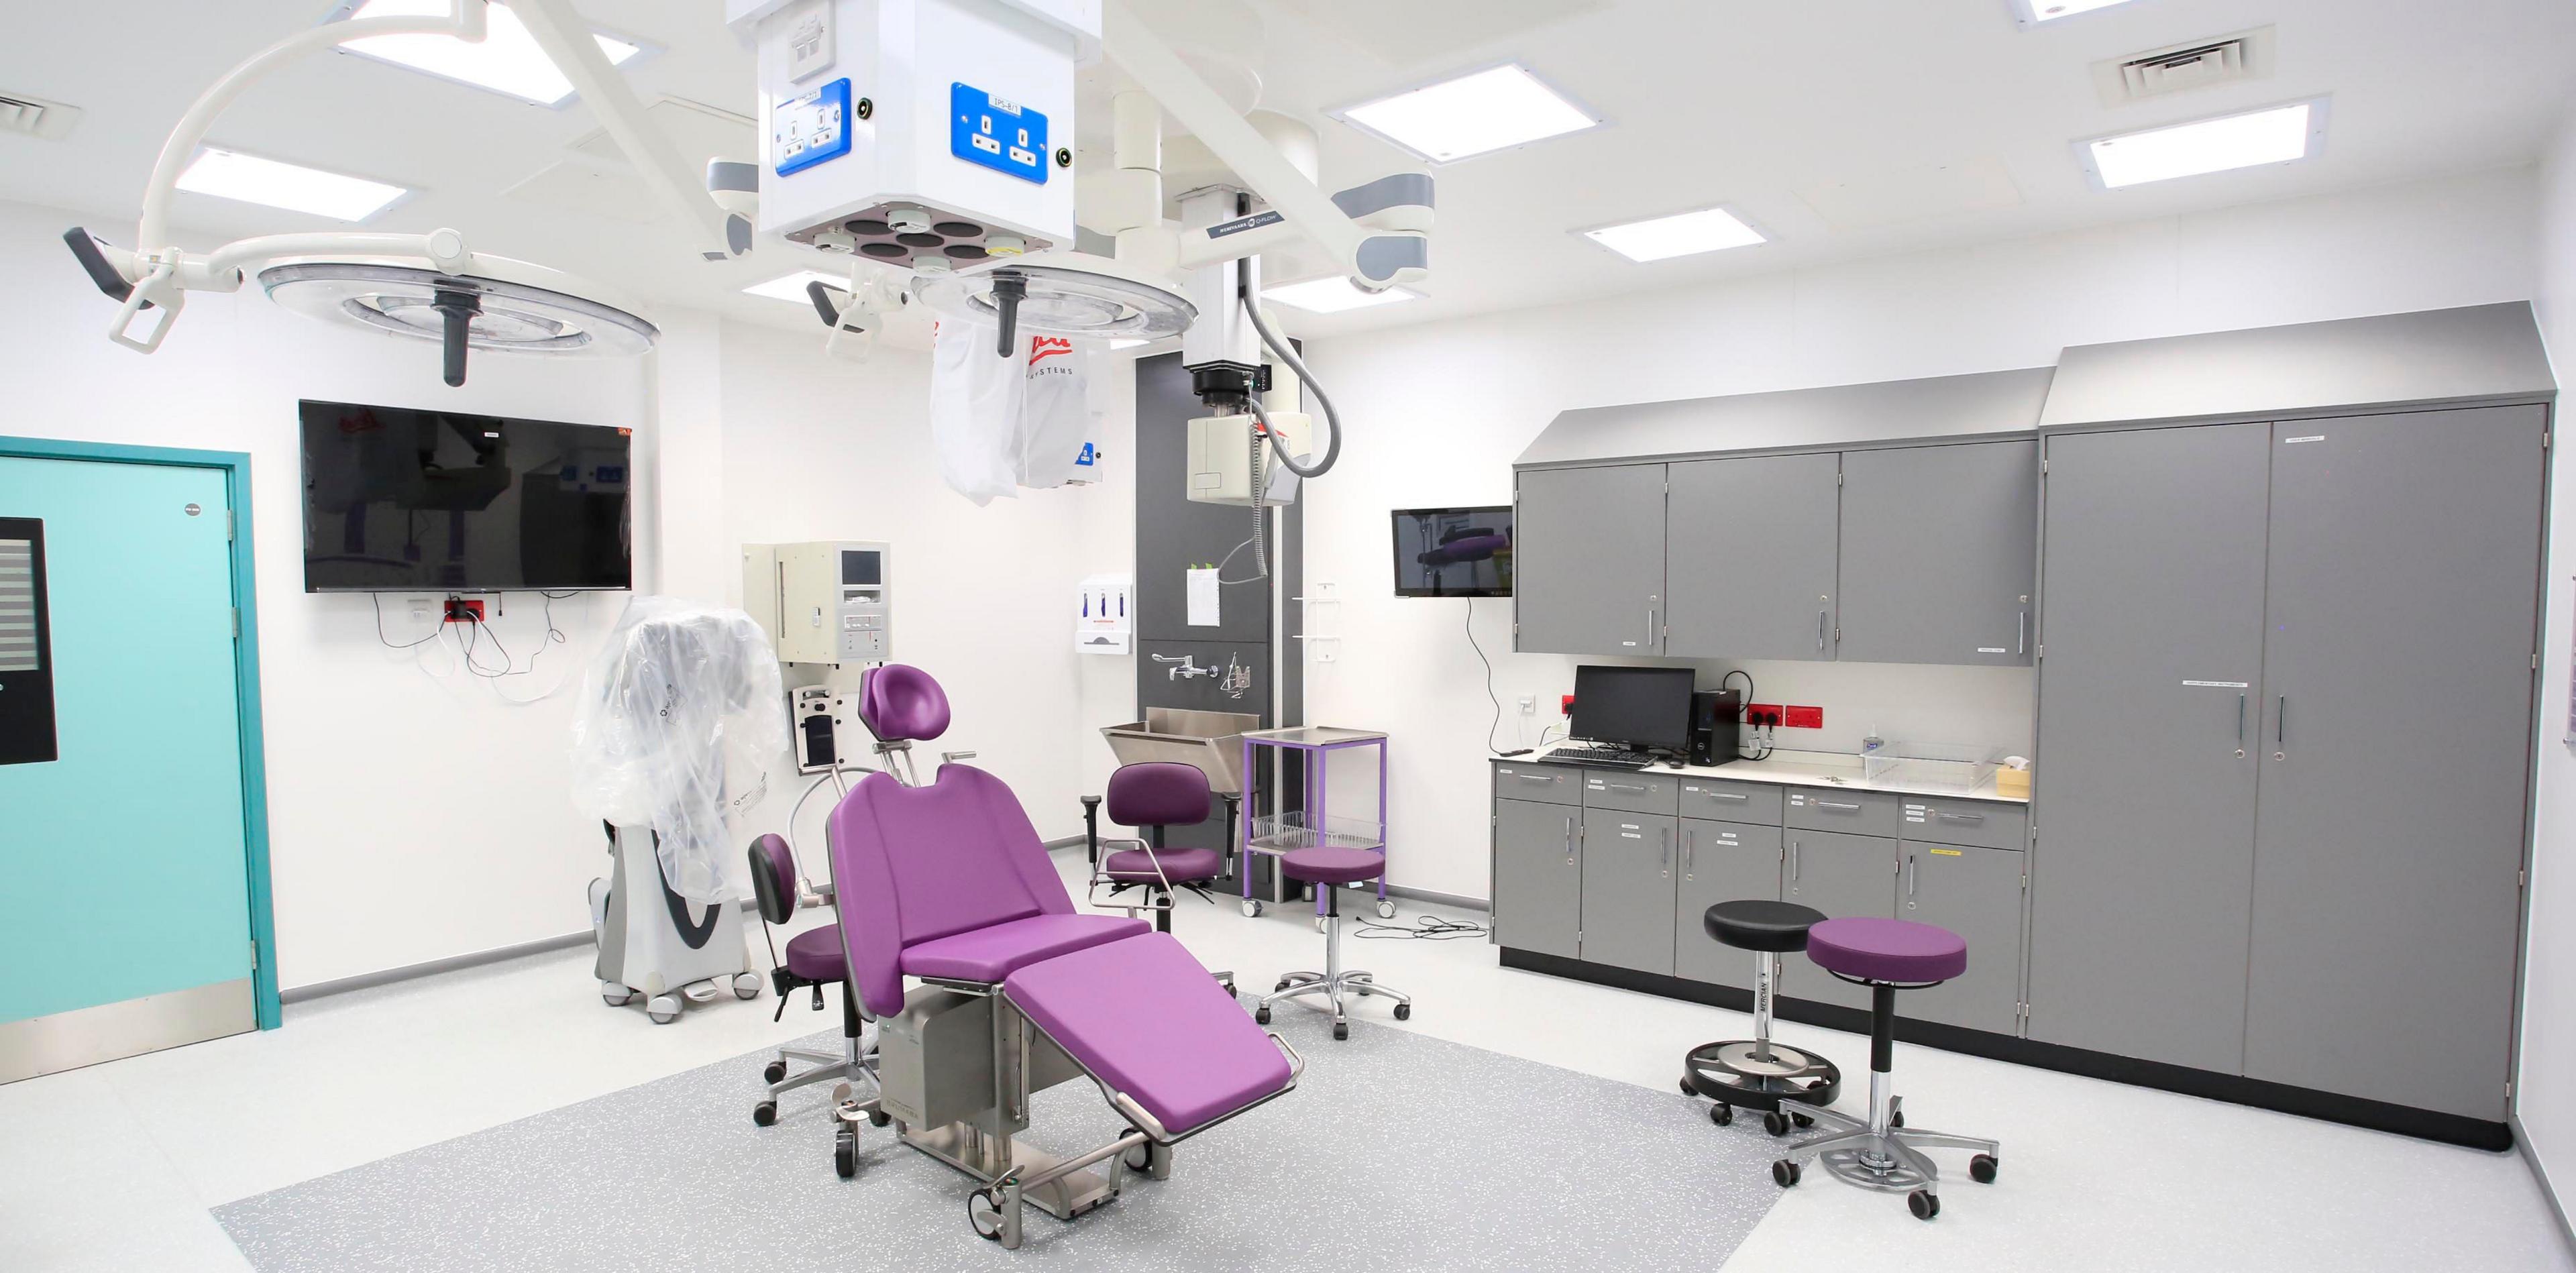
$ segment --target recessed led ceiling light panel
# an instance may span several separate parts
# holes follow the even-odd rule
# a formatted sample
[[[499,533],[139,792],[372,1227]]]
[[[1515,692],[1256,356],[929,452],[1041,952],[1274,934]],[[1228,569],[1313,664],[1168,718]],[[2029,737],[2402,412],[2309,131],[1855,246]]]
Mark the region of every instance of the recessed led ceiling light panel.
[[[749,295],[770,298],[811,306],[808,283],[821,282],[831,288],[848,291],[849,280],[846,274],[838,275],[807,269],[793,272],[743,289]]]
[[[1602,119],[1565,97],[1519,64],[1503,64],[1329,113],[1336,117],[1433,163],[1445,163],[1598,127]]]
[[[1636,262],[1648,262],[1764,243],[1768,239],[1726,208],[1712,208],[1584,231],[1584,236]]]
[[[363,222],[409,193],[404,187],[210,147],[203,149],[178,178],[175,186],[181,190],[322,216],[345,222]]]
[[[1262,295],[1264,300],[1316,313],[1335,313],[1418,299],[1420,294],[1400,288],[1391,288],[1377,292],[1369,292],[1359,288],[1344,277],[1333,276],[1264,289]]]
[[[2007,0],[2018,24],[2027,29],[2058,20],[2125,4],[2131,0]]]
[[[501,3],[487,6],[487,35],[479,44],[444,35],[410,34],[364,38],[340,46],[342,50],[546,106],[560,106],[574,96],[574,86],[551,61],[518,17]],[[449,11],[449,0],[360,0],[337,16],[345,20],[393,16],[435,16]],[[594,37],[611,65],[623,65],[643,52],[642,44],[594,31]]]
[[[2102,189],[2117,189],[2140,184],[2305,159],[2323,150],[2328,100],[2321,98],[2076,143],[2076,150],[2091,179]]]

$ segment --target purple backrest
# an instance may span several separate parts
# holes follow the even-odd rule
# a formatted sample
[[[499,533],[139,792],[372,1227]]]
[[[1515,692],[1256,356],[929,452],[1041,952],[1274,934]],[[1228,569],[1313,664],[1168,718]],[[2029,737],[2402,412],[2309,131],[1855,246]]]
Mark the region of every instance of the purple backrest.
[[[863,683],[859,712],[862,722],[880,742],[926,741],[940,737],[950,725],[951,711],[944,691],[930,674],[909,665],[889,664],[870,672]]]
[[[1071,914],[1072,902],[1042,842],[1013,793],[997,777],[967,764],[950,763],[926,786],[908,788],[887,773],[871,773],[836,807],[827,823],[843,938],[851,977],[870,1013],[885,1018],[903,1008],[901,953],[914,944],[1045,913]]]
[[[1210,787],[1203,772],[1194,766],[1176,762],[1140,762],[1119,767],[1108,782],[1105,804],[1108,817],[1115,823],[1133,827],[1189,825],[1205,821],[1210,815]]]

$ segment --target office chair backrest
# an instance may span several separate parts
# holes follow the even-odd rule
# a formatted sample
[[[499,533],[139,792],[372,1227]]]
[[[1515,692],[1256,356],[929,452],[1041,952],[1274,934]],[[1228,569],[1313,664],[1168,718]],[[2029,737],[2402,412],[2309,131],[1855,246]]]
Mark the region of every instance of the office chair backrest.
[[[753,888],[758,911],[764,922],[771,925],[784,925],[793,917],[799,891],[795,859],[791,848],[783,837],[774,833],[765,833],[755,839],[748,852]]]
[[[1141,762],[1123,766],[1114,772],[1107,786],[1105,808],[1111,822],[1132,827],[1191,825],[1203,822],[1210,816],[1211,789],[1203,772],[1193,765],[1175,762]]]

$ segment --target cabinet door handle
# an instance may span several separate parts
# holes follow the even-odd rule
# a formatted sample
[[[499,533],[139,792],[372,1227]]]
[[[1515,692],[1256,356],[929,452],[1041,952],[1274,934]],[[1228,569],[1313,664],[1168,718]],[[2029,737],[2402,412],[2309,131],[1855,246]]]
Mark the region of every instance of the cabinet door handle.
[[[1716,799],[1743,802],[1749,802],[1749,795],[1740,793],[1718,792],[1708,792],[1709,797]]]
[[[2279,698],[2276,710],[2276,746],[2286,745],[2286,694],[2281,694]]]
[[[1859,803],[1826,801],[1818,800],[1813,802],[1817,808],[1856,811],[1860,810],[1863,806]]]
[[[2236,739],[2240,744],[2244,741],[2245,714],[2247,703],[2247,695],[2240,693],[2236,717]]]
[[[1802,876],[1801,863],[1800,842],[1793,839],[1789,844],[1788,852],[1789,856],[1790,880],[1793,886],[1799,882]]]
[[[1605,783],[1605,789],[1610,790],[1631,791],[1641,793],[1645,793],[1651,790],[1650,786],[1639,784]]]
[[[2027,654],[2027,633],[2028,613],[2025,609],[2017,614],[2016,656]]]
[[[1553,784],[1558,780],[1558,776],[1516,772],[1511,775],[1525,782],[1536,782]]]
[[[1915,907],[1917,859],[1916,855],[1908,854],[1905,861],[1905,892],[1908,908]]]
[[[1685,828],[1683,835],[1683,871],[1686,879],[1693,878],[1695,863],[1695,832]]]
[[[1565,836],[1566,861],[1569,866],[1574,865],[1576,860],[1576,843],[1574,819],[1570,816],[1566,817]]]
[[[1950,821],[1972,823],[1981,823],[1985,820],[1985,816],[1981,814],[1960,813],[1945,811],[1935,811],[1935,816],[1941,819]]]
[[[1819,652],[1825,650],[1828,612],[1820,608],[1818,617],[1817,640],[1817,648]]]
[[[1659,839],[1661,846],[1659,857],[1659,870],[1668,879],[1672,862],[1672,830],[1667,827],[1659,829]]]
[[[1655,625],[1656,609],[1650,605],[1646,610],[1646,620],[1645,639],[1642,644],[1643,648],[1653,649],[1655,645]]]

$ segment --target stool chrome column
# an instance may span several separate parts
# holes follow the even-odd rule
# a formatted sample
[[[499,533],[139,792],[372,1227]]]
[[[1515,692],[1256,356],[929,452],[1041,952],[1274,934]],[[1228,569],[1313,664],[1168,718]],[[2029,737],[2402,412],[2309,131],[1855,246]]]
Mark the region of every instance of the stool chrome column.
[[[1722,944],[1755,952],[1754,1038],[1702,1044],[1686,1054],[1681,1091],[1713,1100],[1710,1116],[1719,1127],[1731,1124],[1737,1106],[1764,1111],[1764,1128],[1775,1137],[1814,1123],[1812,1111],[1803,1107],[1830,1105],[1839,1095],[1841,1075],[1831,1061],[1772,1040],[1773,1004],[1781,953],[1806,950],[1810,927],[1827,919],[1823,913],[1795,903],[1747,898],[1709,906],[1703,918],[1705,932]]]
[[[1348,1040],[1344,993],[1394,1000],[1393,1015],[1401,1021],[1411,1016],[1411,998],[1376,982],[1370,972],[1344,969],[1341,962],[1341,919],[1338,908],[1340,885],[1381,878],[1384,870],[1384,855],[1376,850],[1329,847],[1292,849],[1279,857],[1279,869],[1286,878],[1308,882],[1322,892],[1326,905],[1326,966],[1323,972],[1293,972],[1283,975],[1274,992],[1260,1000],[1255,1012],[1256,1023],[1268,1024],[1273,1002],[1318,993],[1326,998],[1333,1021],[1334,1039]]]

